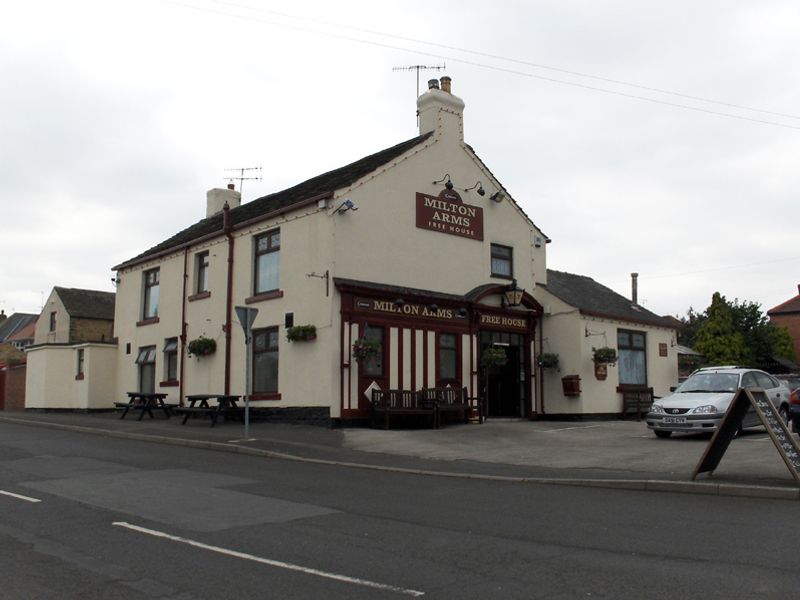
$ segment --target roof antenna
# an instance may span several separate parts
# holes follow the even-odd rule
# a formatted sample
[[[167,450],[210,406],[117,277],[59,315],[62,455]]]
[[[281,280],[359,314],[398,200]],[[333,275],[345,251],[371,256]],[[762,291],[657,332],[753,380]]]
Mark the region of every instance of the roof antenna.
[[[239,168],[225,169],[226,172],[231,171],[239,172],[239,176],[224,177],[232,183],[235,179],[239,181],[239,191],[241,196],[243,189],[243,181],[250,180],[261,182],[262,180],[262,169],[261,165],[256,167],[249,167]],[[257,175],[250,177],[245,177],[245,171],[257,171]]]
[[[444,63],[441,65],[420,65],[420,64],[401,67],[393,67],[392,71],[416,71],[416,93],[415,100],[419,97],[420,91],[419,74],[421,70],[433,70],[440,71],[446,69],[446,64]],[[419,115],[417,112],[417,126],[419,126]]]

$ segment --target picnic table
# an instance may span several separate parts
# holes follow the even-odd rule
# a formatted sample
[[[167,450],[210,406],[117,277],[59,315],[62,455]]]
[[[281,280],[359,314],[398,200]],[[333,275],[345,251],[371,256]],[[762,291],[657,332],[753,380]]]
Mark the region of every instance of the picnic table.
[[[186,424],[189,418],[194,415],[209,416],[211,419],[211,427],[214,427],[219,417],[221,416],[226,419],[233,415],[237,416],[242,412],[237,403],[241,397],[236,395],[216,394],[199,394],[195,395],[187,395],[186,400],[189,405],[175,409],[176,413],[185,415],[182,424]]]
[[[128,402],[121,402],[115,403],[115,407],[123,409],[120,419],[124,419],[131,409],[140,410],[140,414],[138,420],[141,421],[146,412],[153,419],[154,417],[152,408],[159,408],[163,410],[168,419],[170,416],[170,412],[173,406],[166,403],[165,400],[168,394],[164,393],[142,392],[127,392]]]

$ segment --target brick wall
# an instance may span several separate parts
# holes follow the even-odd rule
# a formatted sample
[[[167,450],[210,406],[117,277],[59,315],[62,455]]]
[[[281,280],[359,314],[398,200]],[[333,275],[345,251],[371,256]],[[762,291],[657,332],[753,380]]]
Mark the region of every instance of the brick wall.
[[[113,321],[99,319],[71,318],[69,338],[70,343],[111,341],[113,337]]]
[[[788,331],[794,342],[795,362],[800,361],[800,314],[786,314],[782,315],[773,315],[769,318],[774,325],[785,327]]]
[[[25,391],[26,365],[23,363],[16,365],[9,365],[6,372],[5,383],[5,411],[25,410]]]

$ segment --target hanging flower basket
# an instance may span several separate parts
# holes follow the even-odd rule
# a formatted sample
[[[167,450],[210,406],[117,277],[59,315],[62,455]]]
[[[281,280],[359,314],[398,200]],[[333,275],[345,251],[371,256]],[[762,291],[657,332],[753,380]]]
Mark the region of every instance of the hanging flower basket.
[[[308,341],[316,339],[316,326],[311,324],[301,325],[288,328],[286,331],[286,337],[289,342],[298,341]]]
[[[616,349],[608,347],[603,347],[599,348],[593,348],[593,361],[596,363],[609,364],[613,364],[617,362],[617,354]]]
[[[556,353],[551,353],[543,352],[538,356],[537,363],[541,368],[548,369],[557,369],[559,365],[559,355]]]
[[[364,338],[357,338],[352,345],[352,354],[356,361],[361,362],[367,360],[372,357],[377,355],[381,347],[376,342],[368,340]]]
[[[202,336],[193,340],[188,343],[188,354],[200,357],[203,356],[207,356],[214,353],[217,345],[215,340]]]
[[[483,351],[480,362],[481,366],[490,369],[498,368],[506,365],[507,361],[506,351],[501,347],[491,346]]]

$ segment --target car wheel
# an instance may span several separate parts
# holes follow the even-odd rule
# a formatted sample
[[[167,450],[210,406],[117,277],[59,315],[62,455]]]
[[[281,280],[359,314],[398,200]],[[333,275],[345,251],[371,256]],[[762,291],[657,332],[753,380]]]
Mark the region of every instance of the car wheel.
[[[789,414],[789,410],[788,406],[784,405],[782,405],[779,409],[779,414],[781,418],[785,424],[788,424],[790,419]]]
[[[670,437],[672,433],[671,431],[659,430],[654,430],[655,435],[660,438],[668,438]]]

